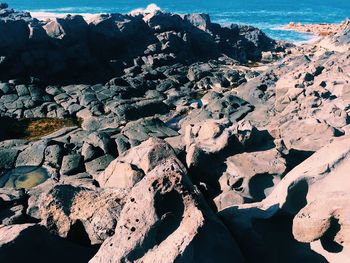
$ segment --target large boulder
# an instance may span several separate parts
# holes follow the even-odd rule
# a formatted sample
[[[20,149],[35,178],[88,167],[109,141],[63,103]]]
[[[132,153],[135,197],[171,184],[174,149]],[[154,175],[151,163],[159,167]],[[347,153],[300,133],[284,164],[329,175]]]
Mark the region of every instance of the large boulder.
[[[210,18],[208,14],[187,14],[183,16],[184,21],[187,21],[194,26],[200,29],[201,30],[205,31],[209,29],[210,29],[211,22]]]
[[[150,28],[156,32],[175,31],[180,31],[183,27],[183,21],[181,17],[179,15],[175,14],[167,13],[160,11],[156,11],[156,12],[148,14],[143,18]]]
[[[327,262],[325,258],[333,262],[340,262],[349,256],[349,211],[346,204],[350,185],[346,178],[350,163],[350,140],[348,139],[338,140],[322,148],[287,174],[275,188],[273,192],[261,202],[253,204],[248,204],[227,208],[220,213],[242,244],[243,251],[252,251],[252,244],[262,249],[255,249],[249,260],[253,260],[258,257],[264,262],[273,262],[282,257],[287,263],[297,258],[307,260],[311,262]],[[272,248],[280,247],[283,254],[278,255],[265,252]],[[281,240],[289,244],[290,250],[288,251],[278,245]],[[267,234],[271,231],[279,231],[284,234],[271,233],[267,242]],[[293,256],[290,252],[294,251]]]
[[[54,39],[58,39],[63,41],[66,45],[70,44],[74,44],[78,42],[82,42],[86,39],[88,31],[88,25],[82,16],[78,15],[68,15],[63,18],[55,18],[44,25],[43,29],[44,28],[48,36]]]
[[[336,137],[342,135],[340,131],[326,123],[313,118],[309,118],[304,120],[299,120],[293,119],[285,123],[278,128],[280,132],[280,136],[283,140],[285,144],[288,149],[292,149],[300,151],[316,151],[333,141]]]
[[[128,196],[127,201],[122,211],[113,237],[107,239],[102,245],[98,252],[90,262],[117,262],[121,261],[144,262],[173,262],[178,260],[184,262],[208,262],[212,261],[229,262],[242,262],[242,258],[235,242],[226,228],[211,211],[204,202],[202,197],[191,183],[182,164],[175,157],[171,157],[166,160],[158,162],[156,167],[147,173],[145,177],[137,184],[133,188]]]

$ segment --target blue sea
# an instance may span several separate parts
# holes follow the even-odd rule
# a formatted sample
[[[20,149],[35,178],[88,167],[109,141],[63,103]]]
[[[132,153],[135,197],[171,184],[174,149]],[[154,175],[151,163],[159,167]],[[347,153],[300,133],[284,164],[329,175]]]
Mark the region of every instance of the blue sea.
[[[213,21],[226,25],[231,23],[248,24],[256,26],[262,29],[270,36],[276,39],[298,42],[306,42],[315,36],[299,33],[292,31],[283,30],[280,28],[290,22],[315,23],[338,23],[350,17],[350,0],[149,0],[71,0],[8,0],[7,2],[12,8],[34,12],[67,13],[108,13],[113,12],[126,13],[139,8],[145,8],[148,4],[154,3],[162,9],[170,12],[183,13],[206,13],[210,14]]]

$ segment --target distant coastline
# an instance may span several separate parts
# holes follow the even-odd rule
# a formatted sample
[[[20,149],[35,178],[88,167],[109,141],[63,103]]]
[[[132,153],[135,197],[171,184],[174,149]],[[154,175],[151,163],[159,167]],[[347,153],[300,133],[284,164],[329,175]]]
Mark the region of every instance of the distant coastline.
[[[274,31],[289,31],[294,32],[298,34],[295,39],[279,39],[286,41],[291,42],[297,45],[305,44],[309,44],[315,42],[321,38],[312,32],[309,32],[305,30],[300,30],[297,28],[293,28],[289,27],[290,24],[287,25],[279,26],[275,27],[271,27],[270,30]],[[39,11],[29,11],[32,17],[36,18],[43,21],[48,20],[46,19],[63,18],[69,14],[74,15],[79,15],[83,16],[85,20],[89,20],[98,14],[96,13],[75,13],[73,8],[63,8],[59,10],[61,12]],[[154,4],[150,4],[145,8],[137,8],[126,13],[133,13],[149,11],[160,10],[160,7]],[[230,26],[228,25],[232,23],[223,23],[218,22],[219,24],[224,25]],[[260,28],[264,31],[269,35],[272,35],[263,28]],[[312,24],[315,25],[322,25],[320,24]],[[245,24],[243,23],[237,23],[240,24]],[[218,21],[213,21],[216,22]]]
[[[338,8],[335,8],[330,2],[321,0],[316,5],[308,1],[296,8],[295,5],[287,1],[281,1],[277,6],[274,0],[267,0],[263,3],[255,1],[247,2],[243,0],[212,1],[194,0],[190,2],[182,0],[175,1],[171,0],[153,1],[142,0],[136,1],[118,1],[118,4],[111,0],[102,1],[92,0],[87,0],[81,3],[68,1],[60,1],[60,3],[40,1],[27,1],[17,0],[10,3],[11,7],[16,9],[25,10],[32,13],[36,16],[42,18],[49,16],[56,16],[60,17],[64,14],[68,13],[75,14],[81,14],[85,16],[101,13],[127,13],[133,10],[141,8],[153,3],[168,12],[183,14],[192,13],[204,13],[209,14],[213,22],[223,25],[238,24],[251,25],[261,29],[272,38],[297,43],[307,43],[314,40],[314,36],[304,32],[299,32],[291,30],[283,30],[282,27],[286,25],[291,21],[297,21],[305,24],[328,23],[339,23],[346,18],[350,16],[350,2],[337,3]]]

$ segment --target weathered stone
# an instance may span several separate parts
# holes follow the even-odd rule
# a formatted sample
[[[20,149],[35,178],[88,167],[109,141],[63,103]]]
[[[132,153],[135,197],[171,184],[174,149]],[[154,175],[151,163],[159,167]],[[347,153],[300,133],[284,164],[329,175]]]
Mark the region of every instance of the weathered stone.
[[[46,194],[41,195],[39,202],[39,209],[42,222],[46,227],[62,237],[67,237],[74,228],[78,226],[79,231],[85,231],[91,243],[96,244],[102,243],[107,237],[113,235],[114,231],[123,203],[122,199],[125,195],[121,192],[116,190],[101,190],[95,189],[93,190],[81,187],[76,187],[69,185],[59,185],[54,187]]]
[[[114,159],[115,158],[111,155],[107,154],[102,156],[85,163],[86,171],[90,174],[95,176],[96,174],[101,172],[105,170],[108,166]]]
[[[102,245],[100,249],[91,262],[126,261],[159,262],[172,262],[176,260],[181,260],[187,262],[200,262],[213,258],[222,262],[234,259],[238,262],[242,262],[242,258],[235,242],[225,227],[206,206],[202,197],[197,195],[181,164],[175,159],[170,159],[159,163],[157,167],[146,175],[132,190],[122,211],[113,237],[108,238]]]
[[[42,140],[40,141],[39,141],[29,145],[24,151],[20,152],[17,158],[16,162],[16,166],[39,166],[43,163],[44,157],[44,152],[47,146],[47,142],[46,140]]]
[[[155,138],[151,138],[137,146],[132,148],[118,157],[119,161],[127,163],[134,165],[140,169],[141,169],[146,173],[153,169],[163,160],[165,160],[171,156],[175,156],[174,150],[166,143],[163,140]]]
[[[301,253],[299,257],[308,257],[317,259],[322,262],[319,254],[337,261],[348,257],[349,253],[348,231],[349,227],[347,222],[348,212],[347,206],[349,183],[344,179],[350,163],[349,139],[342,139],[334,142],[322,148],[287,174],[276,187],[272,193],[260,203],[241,205],[235,208],[231,207],[220,212],[231,229],[236,229],[235,234],[244,248],[252,250],[251,241],[264,250],[254,249],[255,254],[250,256],[251,260],[260,256],[267,258],[266,251],[283,239],[288,240],[291,233],[280,236],[272,236],[268,243],[266,239],[261,239],[261,233],[252,222],[263,219],[266,223],[261,225],[265,230],[271,230],[271,223],[276,227],[273,222],[280,223],[279,229],[287,228],[291,229],[293,216],[293,233],[297,239],[303,242],[312,242],[319,239],[324,246],[312,246],[318,254],[314,255],[312,251],[306,251],[296,243],[292,247]],[[329,249],[338,249],[338,254],[329,255]],[[288,255],[288,251],[283,250]]]
[[[18,155],[19,150],[15,149],[12,149],[0,148],[0,170],[9,169],[13,167],[15,163],[16,159]]]
[[[131,140],[136,139],[141,142],[146,140],[151,137],[154,137],[163,139],[167,137],[177,136],[178,134],[177,132],[165,126],[163,122],[156,118],[145,118],[134,122],[130,122],[123,128],[122,133],[125,136]]]
[[[45,164],[51,167],[55,168],[59,168],[61,164],[63,156],[63,150],[61,146],[57,144],[56,145],[52,145],[48,146],[45,150],[44,157],[45,155]]]
[[[117,159],[111,163],[104,172],[100,174],[97,178],[98,183],[102,187],[112,187],[124,189],[130,189],[143,178],[144,174],[143,171],[131,164],[121,162]]]
[[[130,145],[128,139],[123,135],[119,134],[115,137],[115,141],[117,146],[118,154],[120,155],[126,151],[130,148]]]
[[[229,191],[234,190],[239,195],[247,199],[251,199],[255,201],[261,201],[267,196],[280,181],[287,169],[286,162],[281,155],[276,149],[274,149],[265,151],[237,154],[231,157],[226,160],[227,169],[226,170],[219,180],[220,186],[222,191]]]
[[[60,172],[63,175],[71,175],[76,174],[80,172],[84,171],[84,167],[83,160],[82,156],[78,154],[71,154],[63,157],[62,162],[62,164]]]

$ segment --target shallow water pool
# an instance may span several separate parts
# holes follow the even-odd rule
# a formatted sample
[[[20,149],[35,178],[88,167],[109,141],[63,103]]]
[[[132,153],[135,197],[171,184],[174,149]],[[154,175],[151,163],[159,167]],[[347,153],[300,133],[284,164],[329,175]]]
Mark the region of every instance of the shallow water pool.
[[[23,188],[25,189],[29,189],[43,183],[50,178],[48,172],[45,168],[36,166],[20,166],[22,167],[17,167],[7,172],[0,177],[0,187],[7,188],[12,188],[19,189]]]

